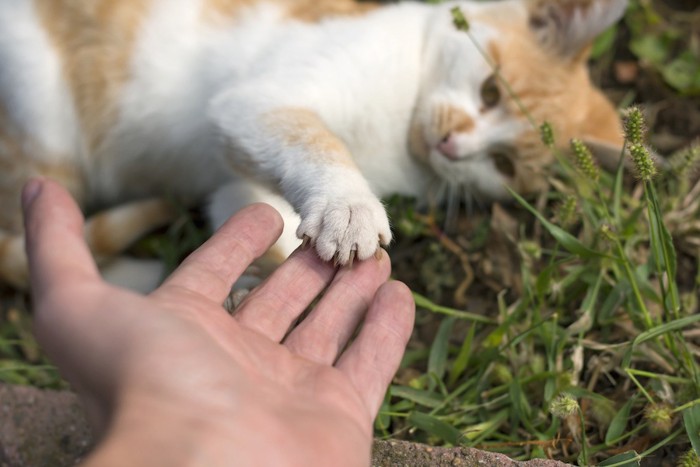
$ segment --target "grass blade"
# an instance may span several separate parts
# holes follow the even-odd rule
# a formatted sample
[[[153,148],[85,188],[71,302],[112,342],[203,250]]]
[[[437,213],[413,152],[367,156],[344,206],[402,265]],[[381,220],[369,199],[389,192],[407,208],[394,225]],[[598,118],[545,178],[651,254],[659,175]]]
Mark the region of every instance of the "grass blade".
[[[575,237],[561,228],[550,222],[538,211],[523,198],[515,192],[509,188],[511,195],[525,208],[533,214],[553,237],[569,252],[578,256],[583,259],[608,258],[610,257],[603,253],[589,249]]]
[[[423,308],[435,313],[438,313],[470,321],[478,322],[486,324],[498,324],[495,320],[484,316],[443,306],[436,304],[427,298],[413,291],[413,297],[417,307]]]
[[[623,360],[623,368],[628,368],[630,364],[634,348],[638,345],[649,340],[651,340],[661,335],[687,327],[696,322],[700,321],[700,314],[696,314],[689,316],[674,320],[664,324],[656,326],[641,333],[634,339]]]
[[[442,398],[434,392],[424,391],[406,386],[391,386],[391,395],[399,398],[408,400],[425,407],[432,408],[439,407],[442,403]]]
[[[455,321],[455,317],[447,317],[440,325],[438,331],[431,347],[428,362],[428,373],[433,374],[436,378],[441,379],[443,378],[447,367],[447,362],[449,350],[449,341],[453,326]]]
[[[429,434],[437,437],[444,441],[453,445],[458,445],[461,437],[461,432],[451,425],[434,416],[424,413],[415,411],[411,413],[407,420],[416,427],[424,431]]]
[[[631,409],[636,399],[631,397],[616,414],[613,418],[607,431],[605,437],[605,441],[606,445],[611,445],[615,444],[616,440],[622,436],[626,428]]]
[[[700,456],[700,405],[695,405],[683,411],[683,420],[687,435],[696,453]]]
[[[640,465],[639,454],[635,451],[628,451],[609,458],[597,465],[599,466],[618,467],[639,467]]]
[[[451,386],[458,380],[468,366],[470,356],[472,352],[472,345],[475,333],[476,327],[477,326],[473,325],[470,328],[457,356],[450,370],[448,380],[448,385]]]

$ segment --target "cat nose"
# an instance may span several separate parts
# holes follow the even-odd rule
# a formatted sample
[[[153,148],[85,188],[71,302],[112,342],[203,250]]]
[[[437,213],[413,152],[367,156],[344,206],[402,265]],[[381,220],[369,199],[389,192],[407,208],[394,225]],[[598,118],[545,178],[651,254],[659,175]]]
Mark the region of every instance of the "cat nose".
[[[437,146],[438,151],[447,158],[451,160],[457,160],[459,157],[457,143],[453,133],[451,132],[445,136]]]

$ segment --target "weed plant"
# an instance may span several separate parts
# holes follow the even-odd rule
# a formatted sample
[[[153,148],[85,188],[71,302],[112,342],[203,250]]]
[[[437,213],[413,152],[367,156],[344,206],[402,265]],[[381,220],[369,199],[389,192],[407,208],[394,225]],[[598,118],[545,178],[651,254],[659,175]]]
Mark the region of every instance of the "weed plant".
[[[684,261],[694,261],[691,270],[697,271],[698,239],[682,225],[697,223],[699,184],[692,186],[687,169],[695,164],[698,148],[689,148],[662,175],[646,144],[646,127],[641,109],[633,107],[624,113],[626,143],[616,174],[602,173],[584,142],[571,141],[572,158],[555,150],[557,162],[550,174],[552,185],[541,210],[513,192],[519,206],[530,213],[538,224],[518,241],[522,293],[510,302],[500,293],[490,312],[482,315],[439,305],[416,293],[416,302],[423,312],[443,315],[430,347],[410,350],[404,359],[404,372],[391,387],[375,426],[378,436],[399,437],[435,444],[476,447],[502,452],[519,459],[550,457],[585,465],[634,466],[645,460],[664,458],[667,453],[687,453],[678,458],[678,465],[696,465],[700,448],[700,368],[698,364],[700,325],[697,303],[698,277],[678,277],[676,242],[685,242]],[[410,230],[445,239],[427,219],[406,211],[402,217],[414,220]],[[552,149],[554,135],[549,124],[542,123],[543,145]],[[468,20],[455,10],[455,25],[469,34]],[[625,176],[625,157],[631,161],[635,174],[632,180]],[[675,241],[667,224],[674,224]],[[421,373],[406,370],[420,367]]]

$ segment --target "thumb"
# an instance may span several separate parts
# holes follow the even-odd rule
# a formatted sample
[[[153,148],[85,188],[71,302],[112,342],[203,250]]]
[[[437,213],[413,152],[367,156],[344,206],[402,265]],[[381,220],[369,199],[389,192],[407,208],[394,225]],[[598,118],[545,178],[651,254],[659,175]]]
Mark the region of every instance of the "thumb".
[[[64,288],[79,283],[83,284],[87,281],[99,281],[100,277],[95,263],[84,239],[83,232],[84,219],[78,206],[69,193],[56,182],[46,179],[32,179],[26,184],[22,193],[22,207],[24,212],[26,244],[32,292],[35,298],[40,301],[55,288]]]

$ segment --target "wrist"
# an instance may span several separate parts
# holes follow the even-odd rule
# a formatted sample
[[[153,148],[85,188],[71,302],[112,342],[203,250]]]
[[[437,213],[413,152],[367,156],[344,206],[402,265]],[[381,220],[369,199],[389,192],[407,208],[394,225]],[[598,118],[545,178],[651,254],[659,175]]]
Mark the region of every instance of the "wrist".
[[[213,466],[230,462],[232,457],[225,457],[225,453],[230,450],[233,425],[228,427],[228,421],[235,419],[228,410],[214,410],[188,403],[174,403],[166,398],[160,399],[153,397],[146,401],[132,401],[120,403],[101,441],[83,465],[98,467],[114,467],[128,465],[133,467],[166,465],[175,467],[184,466]]]

